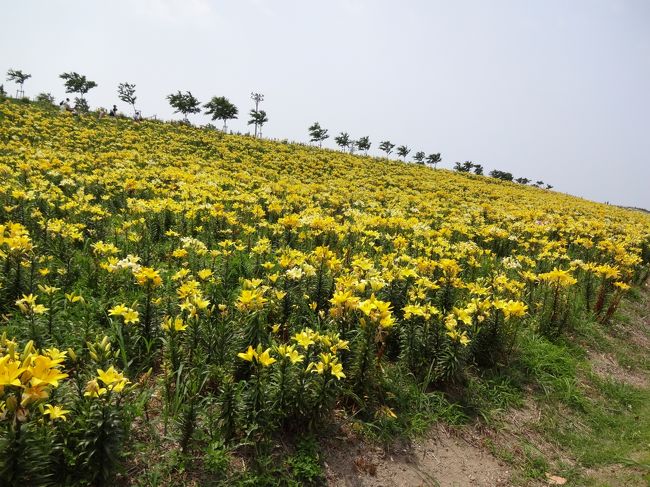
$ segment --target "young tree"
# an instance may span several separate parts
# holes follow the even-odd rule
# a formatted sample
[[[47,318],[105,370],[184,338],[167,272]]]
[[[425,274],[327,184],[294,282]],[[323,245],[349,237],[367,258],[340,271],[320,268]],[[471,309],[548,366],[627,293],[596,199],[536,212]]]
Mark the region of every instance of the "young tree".
[[[507,181],[513,181],[513,176],[511,173],[499,170],[494,170],[489,173],[491,177],[502,180]]]
[[[474,166],[473,162],[469,161],[465,161],[464,163],[456,162],[454,166],[454,170],[458,172],[469,173]]]
[[[223,120],[223,132],[227,131],[227,121],[229,120],[236,119],[238,114],[238,108],[225,97],[221,96],[222,97],[214,97],[207,103],[202,106],[207,109],[204,113],[212,116],[212,120]]]
[[[263,110],[251,110],[249,114],[250,118],[248,125],[255,124],[255,136],[262,137],[262,127],[268,120],[267,113]]]
[[[370,141],[369,136],[362,136],[364,137],[360,137],[356,142],[356,145],[359,150],[363,151],[366,156],[371,146],[371,142]]]
[[[185,123],[190,121],[187,119],[188,114],[193,114],[201,112],[200,101],[196,98],[188,91],[182,94],[180,90],[175,94],[171,94],[166,97],[171,107],[175,109],[174,113],[179,113],[183,114]]]
[[[549,184],[546,184],[546,189],[549,190],[553,188],[553,186]]]
[[[98,86],[96,82],[87,79],[85,75],[81,75],[75,72],[61,74],[59,77],[64,80],[64,85],[67,93],[79,93],[79,99],[85,100],[85,95],[92,89]]]
[[[255,112],[257,117],[259,117],[259,105],[264,99],[264,95],[260,93],[252,92],[251,93],[251,98],[255,103],[255,109],[250,111],[251,115]],[[254,122],[252,123],[255,123],[255,135],[257,138],[258,124]],[[250,120],[249,122],[249,126],[251,124]]]
[[[310,136],[310,142],[318,142],[320,147],[322,147],[322,142],[328,138],[329,138],[328,131],[327,129],[323,129],[318,122],[313,123],[308,129]]]
[[[346,132],[341,132],[338,136],[334,138],[335,143],[338,145],[344,150],[350,147],[350,145],[354,143],[353,142],[350,138],[349,134]]]
[[[389,141],[382,141],[379,145],[379,149],[385,152],[386,152],[387,156],[390,155],[390,154],[395,146],[395,144],[393,144]]]
[[[442,154],[439,153],[435,154],[429,154],[426,159],[426,163],[433,165],[435,169],[437,162],[438,164],[441,160],[441,155]]]
[[[137,112],[135,107],[135,103],[137,98],[135,95],[135,84],[130,84],[125,82],[118,85],[118,95],[119,99],[125,103],[130,104],[134,110],[134,114]]]
[[[6,91],[5,93],[4,85],[2,84],[0,84],[0,98],[6,96]]]
[[[74,109],[76,113],[87,113],[91,110],[90,109],[89,105],[86,99],[81,97],[75,97],[75,102]]]
[[[527,178],[523,177],[520,177],[515,180],[518,184],[527,185],[531,180]]]
[[[38,94],[35,100],[38,103],[45,105],[53,105],[55,104],[55,100],[53,96],[49,93],[47,93],[43,92],[43,93]]]
[[[483,166],[480,164],[475,164],[473,165],[474,169],[474,173],[477,175],[483,175],[484,173]]]
[[[404,162],[405,161],[406,157],[410,152],[410,150],[407,146],[403,145],[397,148],[397,153],[399,157],[403,157]]]
[[[22,72],[21,70],[17,70],[9,69],[7,72],[7,80],[15,83],[20,87],[17,89],[16,96],[18,98],[22,98],[24,95],[24,91],[23,87],[24,83],[27,79],[31,78],[31,74],[27,74]]]
[[[413,157],[414,161],[418,164],[424,164],[425,154],[425,152],[423,151],[417,151]]]

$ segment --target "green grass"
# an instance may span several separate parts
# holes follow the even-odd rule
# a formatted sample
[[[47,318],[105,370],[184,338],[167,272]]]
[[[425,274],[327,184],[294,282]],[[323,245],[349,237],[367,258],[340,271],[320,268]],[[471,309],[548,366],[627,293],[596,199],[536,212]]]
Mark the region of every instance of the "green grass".
[[[584,320],[575,331],[581,348],[570,342],[552,343],[535,335],[523,334],[517,366],[524,378],[537,387],[536,401],[544,405],[541,421],[535,430],[546,441],[559,446],[575,465],[562,465],[560,461],[546,467],[565,476],[575,485],[646,485],[650,485],[650,388],[641,388],[593,373],[584,348],[600,351],[618,359],[619,365],[637,373],[648,370],[648,353],[630,340],[626,340],[628,327],[637,327],[636,331],[642,329],[643,310],[634,305],[643,298],[634,295],[632,303],[625,303],[625,309],[616,320],[617,332]],[[543,465],[537,463],[536,456],[524,448],[524,458],[515,458],[512,463],[518,463],[524,478],[536,477]],[[602,479],[584,474],[586,467],[599,472],[614,469],[614,473]]]
[[[464,393],[464,407],[468,415],[480,418],[487,424],[493,424],[501,414],[506,412],[510,409],[521,407],[524,402],[524,392],[520,384],[513,380],[510,376],[497,373],[488,373],[478,376],[469,376]]]
[[[604,326],[586,317],[577,321],[570,337],[552,342],[528,330],[522,330],[516,351],[507,367],[497,368],[469,378],[464,399],[464,411],[471,417],[477,417],[497,431],[495,437],[486,438],[485,445],[494,456],[510,464],[514,470],[511,482],[515,485],[527,485],[534,479],[544,480],[547,472],[567,478],[569,485],[602,486],[650,486],[650,387],[638,387],[595,373],[589,360],[591,351],[614,357],[624,374],[626,369],[637,376],[642,376],[650,370],[650,354],[636,341],[630,339],[631,333],[650,333],[643,321],[648,312],[648,295],[636,293],[632,294],[615,317],[613,326]],[[508,411],[532,400],[540,411],[540,421],[529,426],[526,432],[511,427],[512,438],[500,439],[498,431],[502,426],[509,427]]]

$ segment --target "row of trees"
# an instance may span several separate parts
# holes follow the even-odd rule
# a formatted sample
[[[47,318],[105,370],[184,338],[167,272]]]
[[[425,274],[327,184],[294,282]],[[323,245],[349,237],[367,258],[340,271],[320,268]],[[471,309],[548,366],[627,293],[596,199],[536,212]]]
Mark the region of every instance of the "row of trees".
[[[223,121],[223,130],[227,131],[227,121],[238,118],[238,108],[225,97],[221,96],[214,96],[206,103],[203,106],[206,115],[210,115],[213,121],[218,120]],[[186,121],[189,114],[201,113],[201,102],[188,91],[184,93],[178,91],[177,93],[168,95],[167,99],[176,113],[181,113]],[[262,135],[261,129],[268,120],[267,114],[265,110],[259,110],[259,104],[265,99],[263,94],[252,92],[251,98],[255,104],[255,108],[250,110],[249,115],[248,125],[254,125],[254,136]]]
[[[87,79],[86,76],[73,72],[61,74],[59,77],[64,80],[65,92],[79,95],[75,100],[75,105],[78,111],[88,111],[88,104],[84,96],[93,88],[97,86],[96,82]],[[33,75],[25,73],[21,70],[8,69],[7,74],[7,81],[13,82],[17,85],[16,98],[24,98],[24,83]],[[54,98],[49,94],[45,93],[40,93],[37,98],[38,101],[44,101],[45,100],[53,102]],[[0,93],[4,95],[4,85],[0,85]]]
[[[96,82],[88,79],[85,75],[70,71],[59,76],[64,82],[65,92],[78,95],[75,99],[75,109],[79,112],[89,112],[89,106],[85,97],[90,90],[98,86]],[[210,115],[212,120],[223,120],[223,129],[227,131],[227,122],[238,117],[238,108],[225,97],[214,96],[208,102],[204,104],[205,114]],[[189,114],[201,113],[201,102],[189,91],[183,92],[179,91],[166,96],[167,100],[176,113],[181,113],[186,121]],[[251,98],[255,104],[255,108],[250,111],[248,125],[255,125],[255,136],[261,136],[261,128],[269,120],[265,111],[259,109],[259,104],[264,100],[264,95],[257,93],[251,93]],[[132,107],[133,111],[137,114],[136,103],[136,84],[125,82],[119,84],[117,90],[118,98]],[[19,70],[10,69],[7,73],[7,80],[16,83],[18,87],[15,97],[20,98],[24,96],[24,83],[32,76]],[[55,100],[48,94],[41,94],[38,98],[52,102]],[[0,86],[0,93],[4,94],[4,86]]]
[[[505,181],[516,182],[520,184],[527,185],[532,182],[532,180],[524,177],[514,178],[512,173],[495,169],[490,172],[488,176]],[[473,172],[478,175],[484,175],[483,165],[474,163],[471,161],[465,161],[464,163],[456,162],[454,165],[454,171],[468,173]],[[545,187],[545,189],[553,189],[553,186],[549,184],[545,184],[544,181],[539,180],[531,184],[536,187]]]
[[[75,107],[78,111],[87,112],[89,108],[85,96],[90,90],[98,86],[97,83],[76,72],[62,73],[59,77],[64,80],[66,93],[79,94],[75,99]],[[223,121],[223,130],[226,131],[228,120],[238,119],[238,108],[225,97],[221,96],[215,96],[203,105],[205,114],[210,116],[213,121],[218,120]],[[182,114],[186,122],[189,114],[196,114],[201,112],[201,103],[190,91],[182,92],[180,90],[166,97],[174,112]],[[260,110],[259,105],[264,99],[264,94],[252,92],[250,97],[255,104],[255,108],[250,110],[249,115],[248,125],[254,125],[254,136],[261,136],[263,125],[269,121],[265,110]],[[353,153],[357,150],[367,154],[371,147],[369,136],[364,136],[354,141],[347,132],[342,132],[333,140],[343,149]],[[120,100],[133,108],[134,113],[138,112],[135,105],[137,98],[135,94],[136,85],[125,82],[119,84],[117,92]],[[309,129],[310,141],[319,143],[322,148],[322,142],[329,138],[328,130],[321,127],[316,121]],[[436,166],[441,160],[440,153],[432,153],[427,156],[424,151],[417,151],[413,158],[416,163],[421,164],[427,163]],[[24,94],[23,83],[32,76],[17,70],[9,70],[7,74],[8,80],[13,81],[19,85],[19,93]],[[379,149],[389,156],[396,147],[393,143],[387,140],[379,143]],[[411,149],[404,145],[400,145],[396,149],[397,155],[405,160]]]
[[[182,114],[186,123],[188,115],[200,113],[203,107],[205,114],[210,116],[212,121],[219,120],[223,122],[223,131],[227,130],[228,121],[238,118],[239,112],[237,107],[224,96],[214,96],[202,106],[200,101],[189,91],[183,92],[178,91],[166,97],[174,112]],[[77,111],[86,112],[90,109],[84,96],[92,89],[98,86],[96,82],[76,72],[68,72],[58,76],[63,80],[66,93],[79,95],[75,98],[75,107]],[[352,153],[358,150],[367,154],[372,145],[368,135],[355,140],[346,132],[341,132],[333,140],[343,150]],[[249,112],[248,125],[254,125],[254,135],[261,137],[263,125],[269,121],[265,110],[260,110],[260,104],[264,99],[264,94],[252,92],[251,99],[256,106]],[[125,82],[119,84],[117,92],[119,99],[133,108],[136,114],[136,85]],[[19,70],[10,69],[7,73],[7,80],[17,84],[16,98],[24,97],[24,83],[32,76]],[[397,146],[388,140],[379,143],[379,149],[386,153],[387,158],[395,149],[397,155],[405,161],[411,150],[407,145]],[[328,129],[323,128],[318,122],[314,122],[308,129],[311,143],[318,143],[321,148],[322,143],[329,138]],[[412,160],[418,164],[429,164],[435,168],[442,159],[440,153],[431,153],[427,155],[424,151],[416,151]],[[488,174],[494,178],[526,185],[532,183],[530,179],[521,177],[514,179],[512,173],[494,169]],[[465,163],[455,162],[454,171],[484,175],[483,166],[466,160]],[[38,100],[54,102],[53,96],[47,94],[40,94]],[[551,190],[552,186],[537,180],[533,185]],[[4,86],[0,84],[0,94],[4,94]]]
[[[353,153],[357,150],[362,151],[367,155],[371,145],[369,136],[363,136],[356,140],[352,139],[350,135],[346,132],[342,132],[334,138],[335,143],[343,150]],[[322,147],[322,142],[329,138],[328,130],[323,128],[318,122],[314,122],[308,129],[310,137],[310,142],[317,143]],[[424,151],[417,151],[413,158],[416,163],[421,164],[429,163],[434,166],[442,160],[440,153],[432,153],[427,156]],[[391,154],[396,145],[388,140],[379,143],[379,149],[387,154],[387,156]],[[402,145],[397,147],[396,151],[397,155],[405,160],[407,155],[412,151],[407,146]]]

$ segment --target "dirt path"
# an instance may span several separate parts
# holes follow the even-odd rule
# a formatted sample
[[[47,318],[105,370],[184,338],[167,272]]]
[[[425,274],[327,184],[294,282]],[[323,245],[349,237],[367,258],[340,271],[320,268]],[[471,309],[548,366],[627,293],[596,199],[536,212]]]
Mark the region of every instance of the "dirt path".
[[[350,445],[348,449],[339,447],[328,452],[326,463],[328,485],[342,487],[386,487],[395,486],[405,487],[438,486],[442,487],[471,486],[507,486],[510,475],[509,467],[496,459],[480,445],[480,438],[472,436],[465,430],[461,433],[438,426],[433,430],[428,438],[418,440],[411,445],[398,447],[389,452],[385,452],[380,448],[368,447],[364,444]]]

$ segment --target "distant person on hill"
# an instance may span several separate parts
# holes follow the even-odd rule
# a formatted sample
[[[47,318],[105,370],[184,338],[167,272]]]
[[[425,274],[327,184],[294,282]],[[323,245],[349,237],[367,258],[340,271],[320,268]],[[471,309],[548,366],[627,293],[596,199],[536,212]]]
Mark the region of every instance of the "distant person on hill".
[[[117,113],[118,110],[116,105],[113,105],[113,108],[110,110],[109,115],[109,116],[114,117],[116,117]]]
[[[70,112],[72,111],[72,108],[70,104],[70,100],[71,99],[67,98],[59,104],[62,110]]]
[[[142,119],[143,119],[140,111],[136,111],[134,117],[134,121],[142,121]]]

